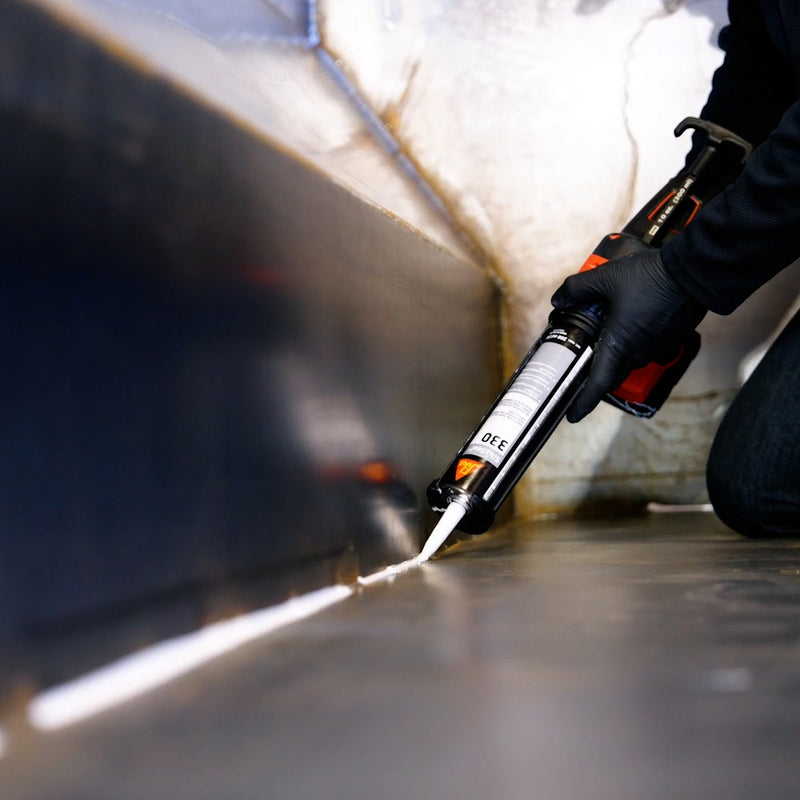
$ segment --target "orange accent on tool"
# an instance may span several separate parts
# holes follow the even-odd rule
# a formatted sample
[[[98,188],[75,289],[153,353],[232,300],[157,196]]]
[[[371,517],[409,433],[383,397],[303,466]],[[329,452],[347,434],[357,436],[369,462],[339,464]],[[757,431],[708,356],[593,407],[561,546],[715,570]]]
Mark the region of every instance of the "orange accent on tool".
[[[672,190],[655,208],[647,217],[651,221],[653,221],[660,210],[676,195],[676,191]]]
[[[690,196],[689,201],[693,203],[694,207],[691,213],[688,218],[681,227],[681,230],[687,226],[693,220],[695,216],[701,208],[701,203],[695,196]],[[680,231],[676,230],[673,232],[677,233]]]
[[[587,271],[593,269],[602,264],[607,263],[609,259],[597,254],[592,253],[586,260],[580,269],[579,272]]]
[[[612,392],[613,396],[623,400],[640,403],[644,403],[652,390],[665,372],[682,358],[685,349],[682,345],[675,358],[667,364],[660,364],[656,362],[652,362],[641,368],[632,370],[622,384]]]
[[[465,458],[458,461],[455,472],[455,480],[457,481],[471,474],[477,470],[482,468],[486,465],[480,462]]]

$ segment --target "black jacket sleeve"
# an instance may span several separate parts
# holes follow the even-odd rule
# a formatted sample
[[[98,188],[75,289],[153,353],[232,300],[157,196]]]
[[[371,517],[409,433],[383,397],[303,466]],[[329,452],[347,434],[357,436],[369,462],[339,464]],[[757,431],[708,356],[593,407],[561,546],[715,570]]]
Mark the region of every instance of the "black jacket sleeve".
[[[700,115],[736,133],[756,147],[763,142],[777,125],[790,104],[798,98],[791,61],[775,44],[758,0],[730,0],[728,5],[729,23],[720,33],[719,45],[725,54],[723,64],[715,73],[707,102]],[[777,19],[773,30],[781,25]]]
[[[697,300],[716,313],[730,313],[754,291],[800,255],[800,105],[791,62],[773,41],[758,5],[754,0],[731,0],[729,7],[730,23],[719,36],[726,55],[723,64],[715,74],[712,90],[701,116],[729,128],[757,146],[739,178],[703,209],[687,229],[662,248],[665,268]]]

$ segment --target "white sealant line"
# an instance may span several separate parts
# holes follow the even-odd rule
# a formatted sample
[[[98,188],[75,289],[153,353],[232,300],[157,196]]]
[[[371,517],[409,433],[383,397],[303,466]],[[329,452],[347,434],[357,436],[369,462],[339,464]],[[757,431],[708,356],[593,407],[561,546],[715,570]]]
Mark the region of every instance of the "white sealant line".
[[[424,563],[428,559],[423,559],[419,556],[413,558],[385,568],[367,576],[362,576],[358,577],[357,582],[359,586],[369,586],[386,580],[390,580],[398,575]]]
[[[663,513],[684,513],[699,512],[708,513],[713,511],[713,507],[710,503],[688,504],[665,504],[652,501],[647,504],[646,509],[649,512],[658,514]]]
[[[210,625],[195,632],[168,640],[128,656],[67,683],[49,689],[36,696],[28,706],[28,719],[36,729],[51,731],[75,724],[162,685],[246,643],[294,622],[310,616],[352,595],[355,591],[351,586],[335,585],[295,598],[275,606]]]
[[[4,732],[2,728],[0,728],[0,759],[4,756],[6,752],[6,746],[7,740]]]
[[[66,683],[48,689],[36,696],[28,706],[28,720],[33,727],[42,731],[55,731],[78,723],[165,684],[242,645],[309,616],[353,595],[357,587],[340,584],[306,594],[278,605],[210,625],[195,632],[161,642]],[[357,586],[369,586],[394,577],[426,562],[434,552],[424,552],[418,556],[357,579]],[[0,730],[0,756],[4,750],[5,741]]]

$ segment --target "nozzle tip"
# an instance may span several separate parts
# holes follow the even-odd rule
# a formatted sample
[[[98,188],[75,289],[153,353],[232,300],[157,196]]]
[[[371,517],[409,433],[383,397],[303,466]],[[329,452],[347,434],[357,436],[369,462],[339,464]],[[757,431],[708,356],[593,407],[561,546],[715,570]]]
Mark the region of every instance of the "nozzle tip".
[[[457,500],[451,500],[444,513],[426,541],[418,557],[419,563],[429,560],[444,543],[467,512],[467,506]]]

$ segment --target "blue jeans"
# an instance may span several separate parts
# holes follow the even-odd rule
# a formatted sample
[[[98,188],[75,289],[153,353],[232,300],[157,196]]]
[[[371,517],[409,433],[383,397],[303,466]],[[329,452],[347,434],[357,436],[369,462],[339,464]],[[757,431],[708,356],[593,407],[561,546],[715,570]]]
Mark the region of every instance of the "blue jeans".
[[[715,511],[722,521],[735,530],[749,536],[800,536],[800,311],[789,323],[734,399],[721,424],[711,448],[707,468],[708,492]]]

